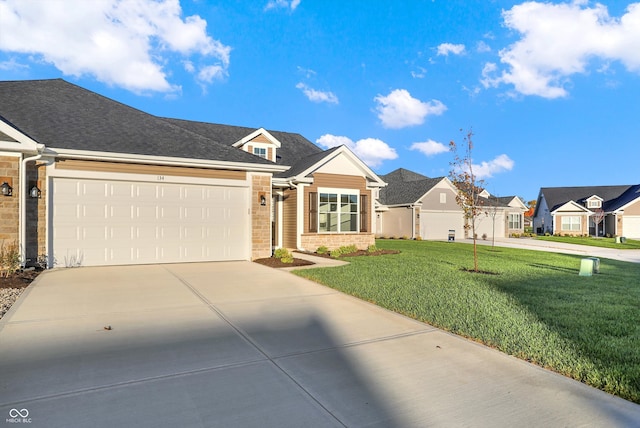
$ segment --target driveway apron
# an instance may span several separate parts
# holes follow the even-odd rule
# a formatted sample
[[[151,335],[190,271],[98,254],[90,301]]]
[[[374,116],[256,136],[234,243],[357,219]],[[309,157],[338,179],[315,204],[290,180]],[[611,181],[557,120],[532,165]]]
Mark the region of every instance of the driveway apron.
[[[103,427],[126,426],[149,427],[316,427],[535,426],[640,426],[640,406],[466,340],[283,271],[248,262],[207,263],[64,269],[45,272],[25,292],[0,323],[0,424],[51,427]]]

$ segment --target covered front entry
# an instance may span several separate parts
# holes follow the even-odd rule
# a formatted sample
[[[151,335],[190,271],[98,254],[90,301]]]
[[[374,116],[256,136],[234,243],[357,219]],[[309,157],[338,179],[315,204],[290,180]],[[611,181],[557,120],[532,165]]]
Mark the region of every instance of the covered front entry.
[[[53,178],[52,183],[52,244],[54,257],[53,266],[82,266],[240,260],[248,260],[250,256],[250,229],[248,187],[161,183],[69,178]]]

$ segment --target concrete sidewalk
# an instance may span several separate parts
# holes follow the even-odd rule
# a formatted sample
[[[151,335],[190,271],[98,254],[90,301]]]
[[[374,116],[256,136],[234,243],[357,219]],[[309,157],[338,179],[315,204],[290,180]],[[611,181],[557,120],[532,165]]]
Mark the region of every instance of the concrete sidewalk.
[[[636,263],[640,263],[640,250],[626,249],[615,249],[565,243],[539,240],[527,238],[496,238],[495,245],[505,247],[525,249],[579,255],[587,257],[593,257],[606,258],[628,262]],[[476,240],[479,245],[492,245],[491,239],[487,240]],[[474,243],[470,238],[460,242],[470,243]]]
[[[210,263],[64,269],[45,272],[24,294],[0,323],[0,414],[8,426],[28,420],[33,427],[103,427],[126,426],[155,427],[278,427],[377,426],[381,427],[470,426],[476,427],[639,426],[640,406],[466,340],[282,271],[247,262]]]

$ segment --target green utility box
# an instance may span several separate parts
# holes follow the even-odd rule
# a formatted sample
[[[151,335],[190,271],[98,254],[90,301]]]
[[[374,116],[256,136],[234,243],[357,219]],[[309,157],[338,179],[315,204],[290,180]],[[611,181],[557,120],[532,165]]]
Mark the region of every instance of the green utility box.
[[[599,274],[600,272],[600,259],[596,257],[589,257],[588,259],[594,260],[593,261],[593,273]]]
[[[594,271],[594,260],[591,258],[585,258],[581,260],[579,275],[580,276],[592,276]]]

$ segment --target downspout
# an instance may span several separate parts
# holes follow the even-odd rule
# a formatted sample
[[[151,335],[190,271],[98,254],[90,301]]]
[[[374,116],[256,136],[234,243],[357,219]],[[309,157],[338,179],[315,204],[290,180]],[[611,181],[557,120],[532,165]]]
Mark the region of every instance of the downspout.
[[[26,166],[27,162],[34,161],[42,158],[42,153],[34,156],[22,159],[20,164],[19,177],[20,192],[19,193],[19,242],[21,265],[24,268],[26,264],[26,201],[28,190],[26,180]]]

